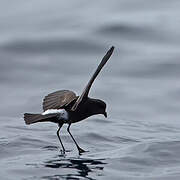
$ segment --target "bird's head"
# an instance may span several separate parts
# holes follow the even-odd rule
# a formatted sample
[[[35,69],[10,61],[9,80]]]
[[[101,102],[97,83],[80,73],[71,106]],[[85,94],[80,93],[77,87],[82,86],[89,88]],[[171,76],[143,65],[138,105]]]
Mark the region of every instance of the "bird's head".
[[[98,99],[91,99],[91,104],[92,102],[91,109],[92,114],[95,114],[93,115],[98,114],[103,114],[107,119],[106,105],[107,104],[103,101]]]

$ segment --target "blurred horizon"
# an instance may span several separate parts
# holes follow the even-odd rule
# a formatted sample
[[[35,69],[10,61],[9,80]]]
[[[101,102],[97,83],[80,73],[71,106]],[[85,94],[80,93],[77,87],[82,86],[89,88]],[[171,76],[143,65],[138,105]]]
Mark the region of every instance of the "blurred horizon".
[[[180,135],[179,131],[180,127],[180,110],[180,85],[179,81],[180,71],[180,34],[179,29],[180,1],[176,0],[152,1],[135,0],[89,1],[80,0],[71,2],[55,0],[51,1],[0,1],[0,87],[1,91],[0,96],[1,101],[0,108],[0,120],[2,125],[0,129],[0,155],[2,167],[0,171],[3,179],[13,179],[16,175],[17,179],[48,179],[59,178],[66,179],[70,178],[85,179],[116,179],[120,178],[127,179],[151,179],[155,178],[162,179],[179,179],[180,159],[178,152]],[[68,153],[64,159],[58,155],[59,146],[56,135],[56,125],[47,123],[30,126],[25,125],[23,119],[23,113],[27,112],[42,113],[42,99],[48,94],[54,91],[64,89],[73,90],[77,95],[81,93],[95,69],[106,52],[112,45],[116,47],[113,55],[95,81],[90,91],[90,97],[98,98],[107,102],[108,118],[104,120],[102,116],[92,116],[85,121],[74,125],[73,131],[78,141],[90,152],[80,157],[77,156],[72,143],[64,129],[61,133],[66,146],[73,151]],[[78,169],[72,167],[79,167],[86,168],[87,175],[79,174]],[[56,167],[51,169],[52,163]],[[63,162],[67,165],[64,169]],[[69,162],[73,166],[68,166]],[[93,163],[97,163],[96,167]]]

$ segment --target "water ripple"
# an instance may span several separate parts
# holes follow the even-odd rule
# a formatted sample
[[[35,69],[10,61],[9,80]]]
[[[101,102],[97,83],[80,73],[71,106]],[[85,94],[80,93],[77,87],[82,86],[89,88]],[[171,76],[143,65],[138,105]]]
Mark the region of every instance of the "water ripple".
[[[1,49],[4,51],[13,52],[19,53],[17,52],[26,53],[33,53],[52,52],[61,52],[65,53],[70,52],[88,53],[95,52],[103,51],[103,46],[100,44],[89,41],[88,42],[83,40],[77,39],[63,39],[24,39],[22,40],[18,40],[14,41],[1,45]]]

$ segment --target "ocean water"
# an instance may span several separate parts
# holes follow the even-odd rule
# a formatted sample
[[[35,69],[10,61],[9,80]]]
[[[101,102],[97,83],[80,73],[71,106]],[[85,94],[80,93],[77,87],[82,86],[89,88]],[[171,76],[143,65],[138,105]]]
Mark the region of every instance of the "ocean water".
[[[51,1],[41,0],[24,1],[20,0],[16,1],[1,1],[0,6],[0,126],[0,179],[7,180],[21,179],[26,180],[36,179],[49,180],[63,179],[114,180],[140,180],[176,180],[180,179],[180,40],[180,1],[156,0],[149,1],[137,0],[86,1],[80,0],[68,2],[55,0]],[[100,115],[91,117],[72,126],[71,131],[80,146],[89,151],[79,156],[77,150],[66,130],[67,126],[63,127],[61,134],[62,140],[68,151],[64,156],[61,152],[61,147],[56,135],[57,125],[52,123],[41,123],[28,126],[24,124],[23,115],[26,112],[42,113],[42,99],[47,94],[60,89],[68,89],[80,94],[103,56],[112,44],[116,47],[113,55],[94,83],[90,92],[90,96],[104,100],[107,104],[108,119]]]

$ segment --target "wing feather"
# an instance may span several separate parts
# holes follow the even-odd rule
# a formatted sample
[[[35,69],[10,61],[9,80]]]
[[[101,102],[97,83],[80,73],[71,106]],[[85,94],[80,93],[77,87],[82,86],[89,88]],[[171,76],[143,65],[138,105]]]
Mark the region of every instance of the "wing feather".
[[[108,61],[112,54],[114,50],[114,46],[113,45],[105,55],[101,61],[99,65],[91,78],[83,91],[81,95],[74,104],[71,109],[73,111],[75,111],[81,102],[88,97],[89,91],[94,81],[101,70],[106,63]]]
[[[59,109],[70,104],[71,102],[77,98],[76,94],[74,92],[67,90],[62,90],[58,91],[51,93],[46,96],[45,97],[43,100],[43,110],[45,111],[49,109]]]

